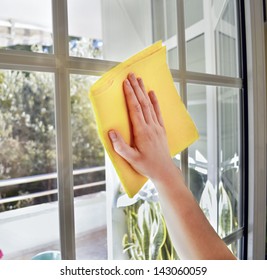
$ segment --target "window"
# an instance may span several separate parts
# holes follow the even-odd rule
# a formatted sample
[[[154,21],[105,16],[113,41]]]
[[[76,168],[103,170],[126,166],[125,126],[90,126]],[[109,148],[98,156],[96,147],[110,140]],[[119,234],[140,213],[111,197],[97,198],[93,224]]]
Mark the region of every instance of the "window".
[[[60,0],[33,1],[4,0],[1,4],[0,19],[0,113],[0,200],[1,232],[8,241],[8,228],[15,228],[12,234],[15,238],[22,222],[27,237],[35,217],[42,221],[42,227],[30,232],[32,239],[39,238],[32,246],[20,240],[12,243],[5,242],[2,250],[8,259],[22,258],[15,251],[27,251],[23,258],[30,258],[36,252],[45,249],[60,250],[64,259],[87,259],[125,258],[121,247],[123,236],[127,230],[123,208],[130,203],[119,196],[120,186],[115,173],[99,141],[88,96],[89,87],[104,73],[121,61],[156,41],[161,40],[166,45],[168,63],[179,92],[199,130],[200,136],[198,141],[176,157],[177,164],[181,166],[189,186],[212,225],[238,258],[260,258],[260,246],[255,240],[263,241],[262,233],[266,217],[265,206],[257,202],[264,198],[265,175],[265,138],[259,136],[264,134],[266,121],[262,122],[262,116],[265,112],[264,102],[261,102],[264,78],[258,74],[265,71],[252,68],[246,77],[246,67],[253,65],[254,57],[261,66],[259,46],[263,36],[254,30],[262,30],[260,19],[261,5],[252,1],[224,0],[186,0],[139,0],[135,1],[109,0]],[[258,209],[264,211],[264,218],[254,219]],[[90,244],[95,244],[101,251],[96,252]],[[47,238],[41,241],[40,230]],[[248,218],[254,229],[248,229]],[[256,165],[262,163],[258,172]],[[250,143],[245,139],[253,137]],[[251,136],[247,132],[249,127]]]
[[[240,116],[240,107],[241,101],[239,89],[188,84],[187,93],[188,110],[195,121],[200,133],[200,138],[197,142],[190,146],[188,150],[189,156],[189,186],[207,217],[211,224],[222,238],[226,237],[232,233],[237,232],[244,227],[243,201],[242,196],[244,191],[242,185],[242,171],[240,158],[242,145],[241,138],[242,134]],[[231,244],[230,247],[235,254],[240,258],[240,249]]]
[[[0,45],[1,49],[12,50],[19,50],[42,53],[53,53],[52,14],[51,12],[52,8],[51,1],[38,1],[24,0],[22,6],[21,1],[16,0],[10,1],[5,0],[1,4],[0,33]]]
[[[105,189],[105,169],[104,150],[99,140],[97,133],[96,125],[91,105],[88,99],[88,91],[91,85],[96,81],[98,77],[86,75],[70,74],[71,117],[72,151],[72,160],[74,173],[73,180],[75,201],[74,205],[75,225],[76,259],[106,259],[107,255],[106,242],[107,244]]]
[[[27,250],[32,247],[32,254],[36,253],[46,243],[50,243],[50,248],[56,250],[60,248],[59,238],[58,205],[52,202],[57,200],[56,151],[54,104],[54,73],[12,70],[0,70],[0,75],[1,79],[0,86],[0,120],[1,126],[0,143],[1,149],[0,158],[0,191],[1,239],[2,250],[6,252],[8,258],[15,259],[21,259],[29,257]],[[38,221],[38,227],[35,226]],[[47,207],[50,203],[51,207]]]
[[[240,238],[240,234],[244,229],[244,205],[243,194],[245,187],[242,177],[244,162],[242,162],[242,154],[243,144],[241,140],[244,136],[243,126],[242,87],[241,77],[238,70],[240,58],[237,44],[241,40],[237,23],[239,19],[237,12],[239,8],[237,1],[217,1],[207,4],[208,1],[197,1],[199,6],[195,13],[191,13],[193,2],[189,9],[189,2],[195,1],[184,1],[186,45],[186,66],[189,71],[216,74],[211,78],[214,82],[220,76],[236,77],[235,84],[229,85],[218,83],[214,86],[186,82],[186,92],[188,109],[196,123],[201,138],[188,149],[188,164],[189,186],[210,222],[220,236],[224,238],[235,235],[229,247],[238,258],[242,258],[242,242],[236,243]]]

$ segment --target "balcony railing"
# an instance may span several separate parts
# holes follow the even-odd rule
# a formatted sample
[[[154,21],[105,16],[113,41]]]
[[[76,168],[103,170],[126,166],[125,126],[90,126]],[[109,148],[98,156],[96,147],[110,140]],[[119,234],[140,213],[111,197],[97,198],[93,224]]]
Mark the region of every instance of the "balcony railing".
[[[18,178],[8,179],[4,180],[0,180],[0,194],[1,192],[1,188],[3,188],[20,185],[25,184],[29,184],[35,182],[41,182],[53,179],[57,179],[57,173],[56,172],[52,173],[39,175],[29,176]],[[43,191],[27,194],[9,197],[7,198],[0,198],[0,204],[8,203],[40,197],[48,196],[53,194],[57,194],[58,190],[56,189],[49,190]],[[100,166],[98,167],[86,168],[73,171],[73,176],[82,175],[91,173],[100,172],[105,170],[105,166]],[[74,191],[77,190],[96,187],[99,186],[104,186],[106,183],[105,179],[104,180],[96,181],[89,183],[74,186],[73,189]]]
[[[57,180],[57,173],[52,173],[4,180],[0,180],[0,191],[9,191],[9,188],[24,189],[30,189],[31,184],[35,183],[39,184],[44,183],[44,189],[36,192],[22,195],[17,194],[10,197],[0,198],[0,206],[4,204],[8,205],[17,202],[25,200],[32,200],[35,198],[41,198],[42,203],[35,203],[36,201],[30,205],[12,208],[12,211],[0,211],[0,222],[1,242],[2,242],[1,249],[3,250],[5,259],[30,259],[36,254],[43,251],[52,250],[60,250],[58,233],[59,231],[57,202],[53,199],[47,199],[52,195],[56,195],[58,191],[57,188],[49,190],[45,186],[49,180]],[[83,190],[76,192],[75,205],[75,218],[76,254],[78,259],[107,259],[106,242],[106,198],[105,189],[106,181],[100,179],[105,177],[101,175],[85,184],[76,184],[73,188],[74,191]],[[88,179],[78,176],[92,177],[101,172],[105,172],[105,166],[86,168],[72,171],[75,179]],[[49,225],[49,230],[44,230],[44,225]],[[18,224],[20,233],[18,235]],[[12,242],[9,241],[12,236]],[[92,214],[97,212],[97,215]]]

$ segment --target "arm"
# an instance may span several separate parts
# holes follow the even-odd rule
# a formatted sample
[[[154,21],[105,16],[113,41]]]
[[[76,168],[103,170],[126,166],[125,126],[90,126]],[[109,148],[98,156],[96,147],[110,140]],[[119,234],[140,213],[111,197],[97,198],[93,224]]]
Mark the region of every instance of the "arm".
[[[135,170],[151,179],[157,188],[163,213],[171,238],[179,256],[184,259],[236,259],[211,226],[190,191],[185,185],[183,178],[180,171],[174,164],[171,158],[169,151],[166,134],[158,102],[153,91],[146,93],[142,80],[130,73],[123,84],[124,92],[129,114],[133,129],[133,142],[132,146],[127,145],[118,131],[110,130],[109,135],[115,151],[122,157],[129,162]]]

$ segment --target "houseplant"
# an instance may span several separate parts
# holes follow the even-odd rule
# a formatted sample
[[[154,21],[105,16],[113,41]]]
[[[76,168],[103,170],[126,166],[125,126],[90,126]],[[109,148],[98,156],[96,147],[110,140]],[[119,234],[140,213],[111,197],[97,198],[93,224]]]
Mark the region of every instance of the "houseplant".
[[[128,232],[123,236],[123,244],[124,252],[128,254],[129,259],[136,260],[174,260],[179,259],[173,246],[167,230],[165,221],[162,214],[159,202],[148,201],[144,200],[139,200],[134,204],[125,207],[124,211],[126,216]]]

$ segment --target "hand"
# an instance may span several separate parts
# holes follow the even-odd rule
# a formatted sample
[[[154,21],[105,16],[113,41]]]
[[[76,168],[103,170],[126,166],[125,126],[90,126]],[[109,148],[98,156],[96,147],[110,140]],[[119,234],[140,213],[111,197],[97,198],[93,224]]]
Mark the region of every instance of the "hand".
[[[168,170],[173,164],[170,154],[165,129],[158,102],[155,93],[151,90],[147,95],[143,82],[141,78],[136,78],[134,74],[130,73],[123,83],[123,88],[127,105],[133,133],[133,140],[130,146],[126,143],[118,131],[113,130],[109,131],[109,137],[112,143],[114,150],[122,157],[138,172],[153,180],[156,180]]]

